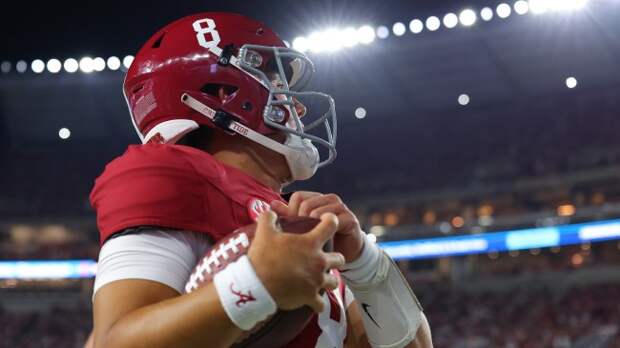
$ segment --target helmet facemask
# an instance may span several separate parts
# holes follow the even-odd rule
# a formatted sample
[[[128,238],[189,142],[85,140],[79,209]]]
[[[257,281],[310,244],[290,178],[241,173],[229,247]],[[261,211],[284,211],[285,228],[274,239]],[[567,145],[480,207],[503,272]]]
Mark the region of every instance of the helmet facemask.
[[[304,180],[309,178],[315,173],[317,169],[333,162],[336,156],[337,121],[334,101],[332,97],[324,93],[304,90],[309,83],[314,73],[314,66],[311,60],[304,54],[291,48],[255,45],[246,44],[242,46],[234,64],[257,80],[269,93],[263,112],[263,117],[265,124],[286,134],[287,138],[283,144],[293,150],[291,154],[285,156],[289,165],[293,180]],[[323,101],[327,106],[325,112],[313,116],[307,115],[302,118],[309,121],[304,123],[295,106],[295,99],[311,98]],[[315,144],[322,146],[328,151],[327,158],[321,161]],[[326,139],[308,132],[321,129],[322,125],[326,135]],[[269,57],[269,61],[265,61],[265,57]]]

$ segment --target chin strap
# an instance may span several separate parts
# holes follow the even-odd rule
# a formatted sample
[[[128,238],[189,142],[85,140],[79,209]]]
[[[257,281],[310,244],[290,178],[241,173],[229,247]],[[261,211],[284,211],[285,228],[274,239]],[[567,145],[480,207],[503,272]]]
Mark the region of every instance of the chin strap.
[[[215,110],[204,104],[192,96],[188,93],[184,93],[181,97],[181,101],[190,108],[210,119],[217,126],[230,134],[237,134],[247,138],[284,156],[287,161],[293,180],[304,180],[309,178],[316,172],[316,165],[309,166],[304,163],[312,163],[312,156],[318,157],[318,151],[313,146],[309,147],[301,138],[296,141],[286,140],[292,143],[295,147],[287,146],[278,142],[255,131],[236,121],[228,114],[224,112]]]
[[[197,100],[187,93],[184,93],[181,97],[181,101],[188,106],[211,120],[213,123],[227,132],[241,135],[285,156],[290,156],[292,151],[292,150],[280,143],[257,132],[232,119],[229,115],[223,112],[215,110]]]

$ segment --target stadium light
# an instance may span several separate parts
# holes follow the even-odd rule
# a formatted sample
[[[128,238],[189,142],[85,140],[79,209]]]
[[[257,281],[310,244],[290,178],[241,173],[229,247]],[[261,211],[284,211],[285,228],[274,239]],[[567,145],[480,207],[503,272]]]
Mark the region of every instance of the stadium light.
[[[546,0],[529,0],[529,7],[532,13],[536,14],[540,14],[545,12],[547,11]]]
[[[447,13],[443,18],[443,23],[445,27],[451,29],[457,26],[459,20],[458,19],[457,15],[453,13]]]
[[[344,31],[339,29],[331,29],[327,31],[326,30],[325,35],[326,37],[330,37],[329,43],[330,42],[329,48],[330,47],[333,51],[338,50],[343,48],[346,40],[344,33]]]
[[[71,131],[67,128],[61,128],[58,133],[58,135],[61,139],[66,140],[71,136]]]
[[[63,66],[65,71],[69,73],[75,73],[78,69],[79,68],[79,64],[77,60],[73,58],[70,58],[65,60]]]
[[[11,69],[11,63],[7,61],[3,61],[1,65],[0,64],[0,69],[2,72],[3,73],[9,73]]]
[[[93,67],[95,71],[100,72],[104,70],[106,66],[106,63],[104,59],[100,57],[96,57],[93,61]]]
[[[315,32],[311,34],[310,34],[308,38],[309,46],[309,50],[316,53],[319,53],[324,50],[325,41],[324,43],[325,39],[321,32]]]
[[[438,17],[434,16],[430,16],[432,17],[428,17],[426,21],[426,28],[430,31],[435,31],[439,29],[441,23]]]
[[[401,36],[405,34],[406,30],[406,28],[404,24],[400,22],[398,22],[394,24],[392,28],[393,33],[397,36]]]
[[[558,1],[556,0],[551,2],[554,4],[558,4],[557,8],[559,9],[563,9],[572,10],[581,9],[586,7],[588,3],[588,0],[578,0]]]
[[[321,42],[320,47],[321,45],[322,50],[326,51],[331,52],[339,50],[343,46],[341,36],[341,31],[335,28],[331,28],[319,33],[320,40]]]
[[[548,11],[569,11],[576,10],[584,8],[588,4],[588,0],[529,0],[529,6],[533,13],[539,14]]]
[[[478,224],[479,222],[480,226],[487,227],[492,225],[494,221],[494,218],[491,216],[480,216],[478,220]]]
[[[134,59],[134,56],[130,55],[128,55],[123,58],[123,65],[126,69],[130,69],[129,68]]]
[[[16,69],[18,73],[24,73],[27,69],[27,64],[25,61],[21,60],[19,61],[18,61],[16,65]]]
[[[492,9],[488,7],[484,7],[481,11],[480,14],[481,18],[485,21],[489,21],[493,19],[494,13]]]
[[[496,10],[498,17],[504,19],[510,16],[512,11],[510,6],[509,5],[505,3],[502,3],[497,6]]]
[[[390,33],[389,29],[385,26],[379,26],[376,31],[376,36],[380,39],[385,39],[389,37],[389,33]]]
[[[45,68],[45,64],[42,60],[38,59],[36,59],[31,63],[31,67],[32,71],[38,74],[43,72]]]
[[[439,224],[438,228],[441,233],[446,234],[450,233],[452,230],[451,224],[449,222],[445,222],[445,221]]]
[[[309,49],[309,43],[307,38],[302,36],[298,37],[296,37],[293,41],[293,48],[301,52],[307,52]]]
[[[333,52],[338,50],[344,46],[345,39],[343,32],[337,29],[332,28],[326,30],[312,33],[308,38],[308,49],[313,52],[317,53],[324,52]]]
[[[107,59],[107,66],[109,70],[115,71],[119,69],[121,64],[121,62],[119,58],[115,56],[112,56]]]
[[[358,107],[355,111],[355,117],[359,119],[361,119],[365,118],[367,114],[366,110],[362,107]]]
[[[551,1],[551,3],[556,6],[554,7],[560,10],[574,10],[581,9],[587,6],[588,2],[588,0],[565,0],[561,1],[555,0]]]
[[[461,94],[458,98],[458,103],[463,106],[465,106],[469,104],[470,102],[470,98],[468,94]]]
[[[356,29],[352,27],[348,27],[343,30],[340,35],[344,47],[352,47],[358,44],[359,44],[359,38],[357,34],[357,30]]]
[[[84,73],[91,73],[94,69],[94,62],[92,58],[88,57],[84,57],[80,59],[79,64],[79,69]]]
[[[451,12],[444,15],[442,19],[435,16],[430,16],[424,21],[417,19],[412,19],[408,26],[410,31],[415,34],[421,33],[425,28],[430,31],[437,31],[443,25],[449,29],[455,28],[459,23],[465,26],[472,26],[477,22],[478,16],[485,21],[491,21],[495,15],[503,19],[507,18],[514,12],[520,15],[524,15],[530,12],[537,14],[552,10],[556,11],[575,10],[587,6],[589,0],[516,0],[512,6],[507,3],[500,3],[494,10],[489,7],[482,8],[479,13],[471,9],[465,9],[457,15]],[[334,28],[312,33],[308,36],[299,36],[292,41],[292,47],[302,52],[333,52],[345,47],[351,47],[360,43],[369,44],[377,38],[384,39],[390,37],[390,28],[382,25],[375,28],[367,25],[357,28],[347,28],[343,30]],[[118,57],[112,56],[105,60],[99,57],[92,59],[88,57],[84,57],[78,62],[71,58],[66,60],[62,66],[68,72],[73,73],[79,69],[86,73],[105,70],[106,66],[111,70],[117,70],[122,67],[124,71],[129,68],[134,59],[133,55],[127,55],[121,61]],[[392,25],[392,31],[395,36],[403,36],[407,30],[407,25],[401,22],[397,22]],[[46,65],[38,58],[31,63],[32,70],[37,73],[42,73]],[[48,71],[55,73],[60,71],[57,60],[49,60],[48,65]],[[26,72],[28,66],[26,62],[21,61],[16,64],[16,70],[20,73]],[[0,67],[2,73],[8,73],[11,69],[11,62],[3,61]],[[291,46],[286,40],[287,47]]]
[[[375,37],[375,32],[372,27],[371,27],[367,25],[361,27],[357,30],[358,38],[359,42],[363,44],[369,44],[374,41]]]
[[[529,4],[527,1],[523,0],[519,0],[515,2],[513,7],[515,12],[520,15],[523,15],[529,12]]]
[[[575,206],[571,204],[564,204],[557,207],[557,215],[560,216],[565,217],[572,216],[575,214],[576,210]]]
[[[459,19],[462,25],[466,26],[470,26],[476,23],[477,17],[476,12],[470,9],[464,9],[459,15]]]
[[[577,79],[574,77],[568,77],[566,80],[566,86],[570,89],[574,89],[576,86],[577,88],[578,83]]]
[[[464,226],[464,219],[460,216],[455,216],[451,221],[452,226],[455,228],[460,228]]]
[[[409,28],[412,33],[417,34],[418,34],[423,31],[424,25],[424,24],[421,20],[417,19],[413,19],[409,24]]]
[[[62,63],[57,59],[49,59],[46,66],[48,71],[51,73],[58,73],[62,68]]]

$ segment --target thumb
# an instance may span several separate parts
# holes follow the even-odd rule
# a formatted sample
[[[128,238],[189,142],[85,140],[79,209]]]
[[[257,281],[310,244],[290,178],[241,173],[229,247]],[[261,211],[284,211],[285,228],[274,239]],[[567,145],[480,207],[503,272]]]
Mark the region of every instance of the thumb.
[[[312,300],[308,304],[312,309],[312,310],[318,314],[322,312],[323,312],[325,305],[322,296],[317,293]]]
[[[256,235],[261,235],[267,233],[273,233],[279,230],[277,226],[276,227],[277,215],[272,211],[265,211],[260,214],[257,220]]]
[[[272,202],[271,202],[270,206],[272,210],[281,216],[288,216],[289,214],[289,209],[288,205],[280,201],[276,200]]]

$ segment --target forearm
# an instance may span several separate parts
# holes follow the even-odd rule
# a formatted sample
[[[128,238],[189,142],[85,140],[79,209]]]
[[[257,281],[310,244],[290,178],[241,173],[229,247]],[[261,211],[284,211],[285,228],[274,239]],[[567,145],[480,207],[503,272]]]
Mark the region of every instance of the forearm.
[[[168,299],[142,307],[129,313],[116,322],[98,342],[97,347],[133,348],[142,347],[156,348],[161,347],[230,347],[241,334],[242,330],[235,326],[228,317],[221,304],[215,288],[212,283],[192,293]]]

